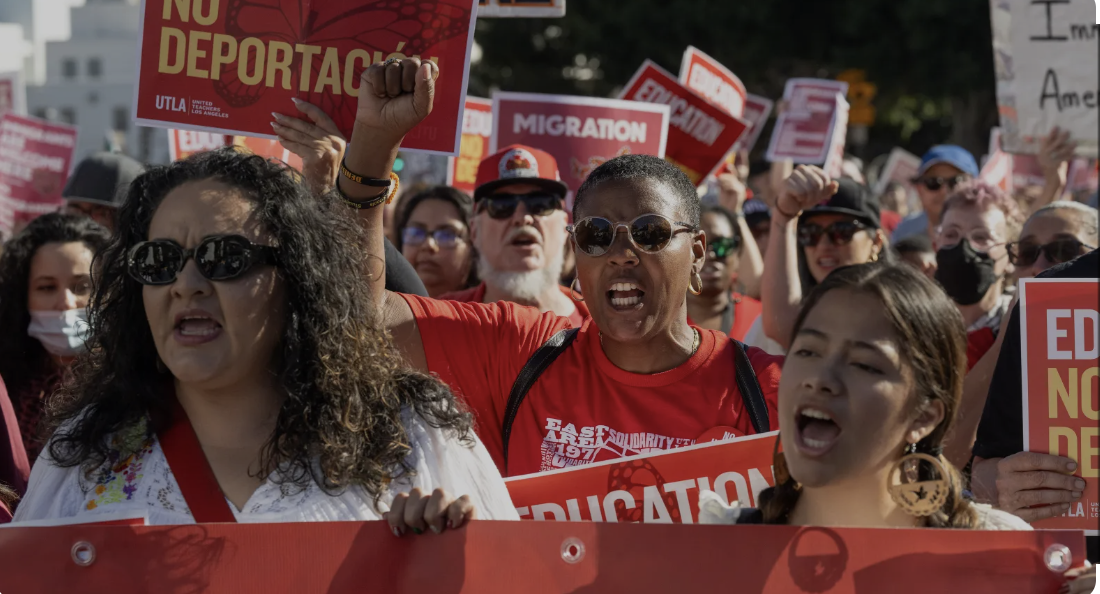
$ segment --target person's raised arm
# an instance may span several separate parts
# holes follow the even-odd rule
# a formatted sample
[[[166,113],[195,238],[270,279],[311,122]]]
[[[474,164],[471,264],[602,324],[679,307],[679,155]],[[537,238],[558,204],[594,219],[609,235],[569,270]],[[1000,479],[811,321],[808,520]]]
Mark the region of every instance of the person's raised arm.
[[[742,285],[745,294],[755,299],[760,299],[760,283],[764,265],[763,259],[743,215],[743,209],[747,194],[747,187],[734,173],[724,173],[717,177],[719,188],[719,204],[737,215],[736,223],[741,239],[741,248],[740,263],[738,271],[738,280]]]
[[[1044,184],[1041,195],[1029,205],[1029,214],[1050,203],[1060,198],[1066,189],[1068,178],[1068,163],[1073,157],[1076,147],[1076,141],[1071,140],[1069,131],[1055,127],[1047,137],[1043,138],[1037,158],[1044,175]]]
[[[771,227],[761,286],[761,297],[763,308],[762,323],[765,334],[785,348],[789,348],[790,336],[803,297],[798,265],[797,222],[802,211],[823,201],[835,194],[839,186],[837,182],[832,180],[818,167],[801,165],[788,177],[779,189],[771,221]]]

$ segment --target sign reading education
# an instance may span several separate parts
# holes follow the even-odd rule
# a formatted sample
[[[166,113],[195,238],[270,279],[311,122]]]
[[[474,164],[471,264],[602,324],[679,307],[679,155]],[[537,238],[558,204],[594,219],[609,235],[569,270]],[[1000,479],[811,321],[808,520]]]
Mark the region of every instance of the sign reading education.
[[[1077,155],[1097,157],[1100,137],[1100,68],[1100,23],[1096,23],[1098,9],[1095,0],[990,0],[997,96],[1005,150],[1011,153],[1037,154],[1042,139],[1055,126],[1073,131],[1073,138],[1078,141]]]
[[[142,5],[142,24],[134,118],[141,125],[212,132],[272,139],[271,111],[299,117],[291,102],[292,96],[319,106],[331,116],[346,138],[350,136],[357,106],[360,74],[371,64],[416,55],[436,62],[440,70],[432,114],[406,136],[402,149],[453,155],[459,149],[461,111],[466,91],[476,8],[473,0],[425,0],[415,3],[396,3],[383,0],[266,0],[258,3],[245,0],[145,0]]]
[[[212,150],[233,144],[233,136],[208,132],[168,129],[170,161],[185,159],[194,154]]]
[[[11,72],[0,72],[0,117],[9,112],[18,115],[26,115],[26,92],[22,76],[18,70]]]
[[[738,150],[751,151],[762,133],[775,103],[767,98],[755,95],[749,94],[746,97],[743,117],[750,125],[750,131],[738,141]]]
[[[726,501],[737,501],[746,507],[755,506],[760,491],[774,485],[772,462],[778,431],[730,440],[708,443],[506,479],[510,495],[521,519],[572,521],[667,523],[694,523],[699,513],[698,501],[700,490],[712,490]]]
[[[699,94],[731,115],[739,118],[743,116],[747,93],[742,81],[723,65],[696,48],[689,46],[683,55],[679,77],[681,83]]]
[[[1060,516],[1035,522],[1036,528],[1085,530],[1087,534],[1096,535],[1100,510],[1098,427],[1100,415],[1100,387],[1097,380],[1100,369],[1100,318],[1097,307],[1100,300],[1100,282],[1095,279],[1023,279],[1020,283],[1024,449],[1067,457],[1076,461],[1078,465],[1074,475],[1083,478],[1087,485],[1082,498],[1070,503],[1070,509]]]
[[[668,140],[665,159],[678,166],[696,186],[703,183],[707,177],[722,165],[726,156],[746,130],[747,123],[729,114],[682,85],[669,73],[647,59],[620,95],[620,99],[668,105],[670,109]]]
[[[670,111],[668,105],[609,99],[555,95],[498,92],[493,94],[493,116],[490,154],[510,144],[523,144],[546,151],[555,157],[564,182],[575,192],[590,172],[608,159],[627,154],[646,154],[665,157]]]
[[[797,164],[825,164],[837,134],[844,135],[846,130],[837,126],[841,103],[837,97],[838,93],[843,97],[847,91],[847,84],[840,81],[817,79],[795,78],[787,81],[784,94],[786,107],[779,115],[766,154],[766,159],[771,162],[788,159]]]
[[[492,124],[492,104],[490,100],[467,96],[465,102],[462,123],[462,138],[458,156],[448,158],[446,184],[472,195],[476,186],[477,169],[482,159],[489,155],[488,148],[491,140]]]
[[[478,17],[513,17],[546,18],[565,17],[566,0],[478,0]]]
[[[64,203],[61,194],[70,172],[77,136],[77,127],[8,113],[0,117],[0,233],[7,236],[23,227],[29,221],[41,215],[58,210]]]

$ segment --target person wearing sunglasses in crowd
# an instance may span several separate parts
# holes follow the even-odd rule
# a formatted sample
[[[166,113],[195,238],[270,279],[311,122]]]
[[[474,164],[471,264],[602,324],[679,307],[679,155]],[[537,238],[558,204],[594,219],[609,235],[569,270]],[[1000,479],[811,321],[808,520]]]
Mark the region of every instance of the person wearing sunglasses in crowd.
[[[576,330],[569,319],[504,301],[490,304],[435,300],[386,293],[376,280],[372,286],[385,323],[412,368],[439,375],[474,410],[480,435],[504,474],[519,475],[579,465],[773,429],[774,398],[780,360],[756,349],[745,348],[718,332],[688,326],[686,293],[700,291],[706,246],[699,224],[699,201],[694,184],[675,166],[653,156],[627,155],[607,161],[592,172],[576,193],[571,232],[578,279],[592,317]],[[401,138],[431,112],[437,66],[409,58],[370,66],[363,74],[355,129],[348,147],[345,167],[366,181],[389,176]],[[378,189],[342,177],[339,188],[368,232],[368,254],[381,251],[382,225]]]
[[[395,216],[398,233],[396,246],[413,266],[427,290],[428,296],[438,298],[444,294],[467,289],[476,284],[476,270],[474,264],[477,255],[469,239],[472,202],[468,195],[452,187],[436,186],[417,193],[407,199]]]
[[[735,292],[744,244],[742,231],[738,224],[738,217],[724,207],[715,205],[704,208],[700,217],[701,227],[706,237],[707,256],[701,271],[702,289],[698,295],[689,294],[687,304],[688,317],[698,327],[721,332],[735,339],[743,341],[746,333],[753,322],[761,314],[761,305],[759,301]]]
[[[77,355],[85,351],[87,329],[85,309],[91,296],[93,258],[108,244],[109,232],[93,220],[82,215],[51,213],[34,219],[19,233],[6,243],[0,262],[0,326],[5,336],[0,342],[0,375],[10,395],[28,461],[33,465],[49,436],[44,421],[47,399],[58,388]]]
[[[150,170],[133,182],[119,214],[119,228],[101,260],[102,270],[91,305],[89,351],[74,368],[74,378],[51,404],[58,430],[32,472],[29,488],[14,521],[76,517],[102,520],[120,514],[144,513],[150,524],[181,524],[196,521],[287,522],[388,519],[396,535],[461,526],[476,513],[487,518],[517,518],[502,480],[471,428],[471,419],[439,380],[407,370],[374,313],[363,271],[360,230],[348,220],[334,196],[319,197],[284,165],[226,147]],[[381,263],[370,268],[381,283]]]
[[[830,180],[821,169],[813,166],[800,166],[792,173],[778,197],[772,216],[772,226],[767,253],[762,297],[763,311],[758,327],[750,332],[749,344],[757,344],[762,334],[775,343],[768,346],[769,352],[786,348],[804,295],[813,286],[821,282],[834,270],[843,266],[874,261],[886,256],[885,235],[880,226],[878,201],[866,186],[848,178],[837,181]],[[823,194],[811,190],[820,186],[827,189]]]
[[[922,206],[922,211],[908,216],[900,222],[890,238],[894,243],[911,235],[923,233],[933,238],[941,223],[941,217],[944,203],[949,193],[957,186],[965,181],[978,176],[979,168],[972,154],[961,147],[953,145],[936,145],[924,154],[916,176],[912,180]]]

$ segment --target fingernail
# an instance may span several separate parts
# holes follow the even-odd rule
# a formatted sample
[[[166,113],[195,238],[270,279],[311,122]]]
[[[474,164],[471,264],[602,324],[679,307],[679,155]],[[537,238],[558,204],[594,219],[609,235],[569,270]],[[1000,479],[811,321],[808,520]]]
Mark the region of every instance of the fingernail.
[[[393,527],[392,530],[395,536],[400,538],[403,534],[403,531],[398,527]]]
[[[274,122],[270,122],[270,125],[274,128],[279,128],[280,126],[278,123]]]
[[[1079,490],[1083,490],[1086,486],[1086,484],[1084,480],[1079,479],[1075,481],[1074,485],[1075,489]]]
[[[296,105],[299,104],[303,103],[303,101],[295,97],[292,97],[291,99]]]
[[[1077,463],[1072,461],[1068,463],[1067,462],[1066,468],[1071,471],[1075,471],[1077,467]]]
[[[1072,492],[1072,498],[1074,499],[1078,499],[1082,497],[1083,492],[1079,491],[1076,491]]]
[[[431,525],[433,526],[430,526],[431,530],[436,534],[441,534],[442,530],[442,529],[435,526],[436,525]]]
[[[271,112],[272,116],[274,117],[276,121],[280,121],[283,117],[282,115],[276,112]]]

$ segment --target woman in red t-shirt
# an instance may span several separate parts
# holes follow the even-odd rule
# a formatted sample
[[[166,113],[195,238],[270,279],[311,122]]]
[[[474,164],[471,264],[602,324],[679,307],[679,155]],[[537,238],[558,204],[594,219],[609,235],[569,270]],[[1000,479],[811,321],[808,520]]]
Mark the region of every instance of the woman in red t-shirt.
[[[575,195],[572,232],[578,282],[592,316],[579,330],[574,340],[535,381],[515,414],[507,442],[504,427],[510,393],[520,371],[546,341],[571,325],[567,319],[510,303],[460,303],[385,293],[381,274],[372,277],[382,319],[412,367],[439,375],[475,412],[479,434],[503,472],[514,475],[557,469],[756,431],[739,391],[734,343],[720,332],[693,328],[687,324],[686,294],[700,288],[707,241],[699,226],[699,201],[694,186],[677,168],[658,158],[630,155],[609,161],[591,173]],[[403,136],[431,112],[438,67],[413,57],[370,66],[362,77],[356,121],[338,187],[366,230],[367,252],[381,255],[383,228],[381,203],[387,198],[383,180],[388,179]],[[756,414],[755,423],[776,428],[775,401],[781,359],[750,348],[746,354],[756,378],[768,411],[766,423]],[[501,175],[530,175],[533,163],[517,162]],[[299,123],[282,134],[292,142],[309,125]]]
[[[734,292],[741,260],[744,241],[737,224],[736,215],[722,206],[710,206],[703,209],[701,217],[701,227],[705,234],[707,245],[707,258],[701,272],[702,287],[700,295],[688,295],[688,318],[701,328],[720,331],[735,339],[743,341],[748,330],[762,311],[761,302]]]

